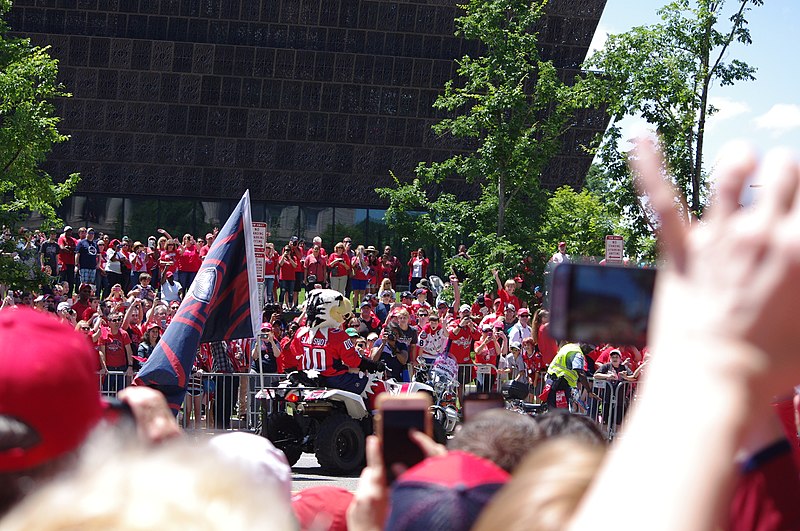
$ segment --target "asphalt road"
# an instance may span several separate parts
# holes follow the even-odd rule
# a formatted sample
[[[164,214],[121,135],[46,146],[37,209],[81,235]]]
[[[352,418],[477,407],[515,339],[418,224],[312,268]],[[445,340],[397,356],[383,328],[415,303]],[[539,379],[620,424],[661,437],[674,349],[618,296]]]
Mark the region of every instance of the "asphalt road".
[[[358,478],[357,474],[350,477],[323,475],[314,454],[304,453],[296,465],[292,468],[293,474],[292,491],[300,491],[310,487],[325,485],[332,486],[337,486],[352,491],[356,489]]]

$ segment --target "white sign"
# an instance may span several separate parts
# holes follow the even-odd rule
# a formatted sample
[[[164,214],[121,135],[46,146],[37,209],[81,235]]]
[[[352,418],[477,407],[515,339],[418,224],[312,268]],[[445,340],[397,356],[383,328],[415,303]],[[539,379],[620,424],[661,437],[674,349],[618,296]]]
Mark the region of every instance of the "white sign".
[[[267,239],[267,222],[252,222],[253,230],[253,239],[254,249],[257,254],[259,252],[264,253]]]
[[[265,279],[265,260],[266,256],[263,251],[257,251],[253,254],[255,255],[256,273],[256,279],[259,284],[263,283]]]
[[[622,236],[614,235],[607,235],[605,238],[605,260],[607,264],[623,264],[624,246],[624,239]]]

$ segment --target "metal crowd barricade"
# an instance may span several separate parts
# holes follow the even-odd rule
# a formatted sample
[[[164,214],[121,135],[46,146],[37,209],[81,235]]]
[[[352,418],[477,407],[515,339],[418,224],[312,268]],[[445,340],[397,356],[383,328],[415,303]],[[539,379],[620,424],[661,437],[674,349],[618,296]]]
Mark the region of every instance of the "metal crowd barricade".
[[[610,442],[623,431],[628,412],[636,398],[637,382],[600,380],[594,379],[592,391],[601,399],[590,399],[588,416],[597,421],[604,430]]]
[[[118,371],[110,371],[106,374],[98,373],[99,387],[101,394],[106,397],[114,398],[120,390],[121,390],[131,384],[131,378],[127,377],[124,372]]]
[[[184,429],[197,430],[247,430],[255,428],[260,412],[255,396],[261,387],[261,377],[257,372],[227,374],[221,373],[198,373],[195,382],[190,384],[178,417],[178,422]],[[115,397],[118,392],[131,383],[131,378],[127,377],[124,372],[112,371],[107,374],[98,374],[98,383],[102,396]],[[264,374],[263,379],[265,387],[276,387],[285,374]],[[219,418],[219,413],[231,412],[227,423],[223,418]]]
[[[179,422],[186,430],[251,430],[256,427],[260,413],[258,403],[255,396],[262,387],[260,374],[252,371],[247,373],[203,373],[199,375],[200,391],[192,392],[191,387],[187,392],[179,417]],[[285,374],[263,374],[264,387],[276,387]]]

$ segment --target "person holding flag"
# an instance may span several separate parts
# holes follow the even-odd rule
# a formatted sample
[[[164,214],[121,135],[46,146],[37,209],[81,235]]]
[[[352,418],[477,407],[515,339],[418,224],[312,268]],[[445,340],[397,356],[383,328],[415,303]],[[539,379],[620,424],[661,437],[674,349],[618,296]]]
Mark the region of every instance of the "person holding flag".
[[[134,385],[145,385],[159,390],[164,394],[173,413],[177,415],[182,403],[199,344],[255,337],[260,325],[258,302],[259,285],[256,281],[255,260],[249,190],[246,191],[215,240],[176,314],[147,361],[134,379]]]

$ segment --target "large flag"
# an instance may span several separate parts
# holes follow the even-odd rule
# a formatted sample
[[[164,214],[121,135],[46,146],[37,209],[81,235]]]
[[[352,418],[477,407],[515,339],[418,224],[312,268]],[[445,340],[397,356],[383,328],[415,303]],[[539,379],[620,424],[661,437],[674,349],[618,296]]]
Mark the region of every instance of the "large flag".
[[[260,313],[255,264],[249,190],[247,190],[219,233],[179,308],[153,352],[134,379],[134,385],[145,385],[158,389],[165,395],[172,410],[177,414],[183,400],[199,344],[206,342],[255,337],[260,325]]]

